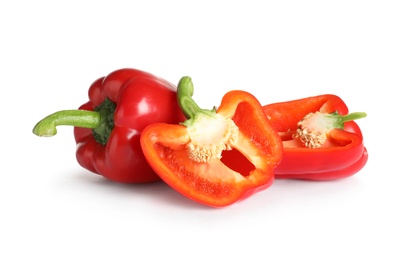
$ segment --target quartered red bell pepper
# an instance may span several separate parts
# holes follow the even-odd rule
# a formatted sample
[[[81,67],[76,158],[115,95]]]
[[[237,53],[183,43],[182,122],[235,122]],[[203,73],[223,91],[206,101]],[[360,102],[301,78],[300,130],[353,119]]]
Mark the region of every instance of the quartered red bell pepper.
[[[367,116],[361,112],[348,114],[348,109],[344,101],[339,96],[327,94],[284,102],[270,104],[263,107],[274,129],[279,132],[283,143],[283,158],[281,162],[275,170],[276,178],[289,178],[313,180],[330,180],[342,178],[350,176],[361,170],[365,165],[368,158],[368,154],[363,142],[363,136],[359,127],[353,120]]]
[[[281,160],[282,150],[281,140],[278,134],[272,127],[257,99],[247,92],[234,90],[225,94],[220,105],[217,109],[208,110],[199,108],[192,98],[193,86],[190,77],[184,77],[180,80],[177,91],[178,102],[188,120],[180,124],[170,124],[158,123],[147,126],[143,131],[141,137],[141,144],[145,157],[155,171],[164,181],[186,197],[205,205],[213,207],[221,207],[229,205],[248,196],[258,190],[270,186],[274,179],[273,170]],[[239,163],[242,159],[252,166],[247,169],[241,169]],[[238,155],[228,156],[229,151],[233,151]]]
[[[89,88],[89,101],[80,106],[78,110],[66,110],[57,112],[48,116],[36,124],[33,130],[34,134],[41,136],[52,136],[56,134],[56,125],[67,125],[74,126],[74,135],[77,146],[76,157],[79,164],[90,171],[101,175],[113,181],[125,183],[146,183],[160,180],[145,160],[140,144],[140,136],[142,131],[147,125],[159,122],[176,123],[186,119],[178,105],[176,98],[176,87],[165,80],[146,72],[134,69],[126,68],[114,71],[105,77],[98,78]]]

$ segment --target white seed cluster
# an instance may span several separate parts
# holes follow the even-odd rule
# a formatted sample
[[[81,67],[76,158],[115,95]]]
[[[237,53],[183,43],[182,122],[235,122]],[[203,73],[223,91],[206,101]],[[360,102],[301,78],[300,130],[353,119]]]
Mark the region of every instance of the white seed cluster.
[[[319,114],[319,112],[314,112],[316,113],[310,113],[308,114],[297,124],[298,128],[296,132],[293,136],[293,138],[298,138],[303,142],[306,147],[311,148],[316,148],[320,147],[326,142],[327,138],[326,132],[322,131],[309,129],[306,125],[306,121],[312,116]]]
[[[197,162],[207,162],[214,158],[221,159],[222,151],[225,150],[231,150],[233,144],[237,143],[238,137],[239,129],[231,119],[226,119],[226,125],[227,123],[226,131],[223,136],[222,140],[214,143],[207,144],[203,144],[198,141],[192,140],[187,145],[187,149],[189,158]]]
[[[324,144],[327,138],[326,133],[319,132],[315,131],[309,131],[309,130],[305,128],[306,129],[299,128],[295,134],[294,133],[294,138],[297,137],[303,142],[306,147],[311,148],[317,148]]]

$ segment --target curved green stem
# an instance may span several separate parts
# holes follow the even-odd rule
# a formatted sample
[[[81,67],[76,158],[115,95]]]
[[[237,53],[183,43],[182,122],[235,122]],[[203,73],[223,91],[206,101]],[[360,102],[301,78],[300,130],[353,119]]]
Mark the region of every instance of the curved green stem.
[[[101,120],[99,112],[84,110],[61,110],[63,111],[56,112],[46,117],[37,123],[33,129],[33,134],[40,136],[54,136],[57,132],[56,126],[62,125],[66,125],[93,129],[99,126]]]
[[[190,77],[185,76],[180,79],[180,80],[178,84],[177,91],[177,100],[180,107],[187,119],[194,117],[194,115],[202,111],[202,110],[196,103],[192,98],[194,92],[194,88]]]
[[[183,124],[188,124],[189,120],[193,120],[200,114],[213,115],[217,113],[215,108],[211,110],[205,109],[200,108],[192,98],[193,92],[194,94],[194,89],[192,81],[190,77],[185,76],[180,79],[178,84],[177,91],[177,100],[180,107],[187,119]]]
[[[114,113],[117,105],[109,99],[107,97],[100,105],[94,108],[94,111],[84,110],[63,110],[52,114],[46,117],[34,126],[33,133],[39,136],[53,136],[57,133],[56,126],[61,125],[67,125],[84,128],[90,128],[95,139],[99,144],[105,145],[108,141],[113,128],[114,128]]]

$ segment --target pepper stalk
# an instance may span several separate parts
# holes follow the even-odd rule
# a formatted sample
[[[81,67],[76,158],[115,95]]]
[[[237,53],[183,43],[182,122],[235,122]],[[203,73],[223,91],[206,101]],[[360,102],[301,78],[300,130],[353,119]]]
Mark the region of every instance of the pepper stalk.
[[[44,118],[35,125],[33,129],[33,133],[38,136],[45,137],[50,137],[57,134],[57,128],[55,127],[62,125],[79,127],[92,129],[93,134],[97,142],[103,145],[107,143],[111,132],[114,126],[113,117],[116,106],[112,101],[107,98],[103,102],[92,111],[86,110],[62,110],[54,113]]]
[[[180,79],[177,89],[177,98],[179,105],[187,119],[182,124],[186,126],[191,141],[187,145],[187,149],[189,158],[197,162],[207,162],[214,158],[219,159],[222,157],[222,150],[232,150],[232,145],[237,142],[239,130],[231,118],[226,118],[221,115],[216,113],[216,107],[210,110],[206,109],[201,109],[192,98],[193,92],[194,91],[192,81],[190,77],[185,76]]]

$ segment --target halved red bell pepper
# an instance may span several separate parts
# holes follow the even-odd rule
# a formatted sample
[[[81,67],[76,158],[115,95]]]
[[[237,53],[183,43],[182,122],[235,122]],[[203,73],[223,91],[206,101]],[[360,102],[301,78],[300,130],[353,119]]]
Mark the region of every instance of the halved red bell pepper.
[[[276,178],[289,178],[313,180],[330,180],[342,178],[350,176],[361,170],[367,162],[368,154],[363,142],[363,136],[359,126],[352,120],[366,116],[366,113],[356,113],[348,114],[348,109],[344,101],[339,96],[327,94],[284,102],[270,104],[263,107],[274,129],[279,132],[283,143],[283,159],[275,170]],[[319,129],[307,129],[312,127],[316,127]]]
[[[48,116],[36,124],[33,130],[34,134],[41,136],[52,136],[56,134],[56,125],[69,125],[74,126],[74,135],[77,146],[76,157],[79,164],[88,170],[101,175],[112,181],[127,183],[146,183],[160,180],[145,160],[140,144],[140,134],[147,125],[158,122],[175,123],[185,119],[177,103],[176,96],[176,87],[165,80],[143,71],[128,68],[117,70],[104,77],[98,79],[89,87],[89,101],[79,107],[79,110],[66,110],[57,112]]]
[[[278,134],[272,127],[257,99],[252,95],[243,91],[231,91],[225,94],[218,109],[207,110],[199,108],[192,98],[193,86],[190,77],[183,77],[179,83],[177,93],[179,105],[188,119],[180,125],[159,123],[147,126],[143,131],[141,137],[141,146],[147,160],[163,181],[188,198],[205,205],[215,207],[221,207],[229,205],[248,196],[258,190],[270,186],[274,179],[273,170],[281,160],[282,150],[281,140]],[[234,151],[252,167],[248,170],[239,168],[238,157],[228,155],[228,151]]]

